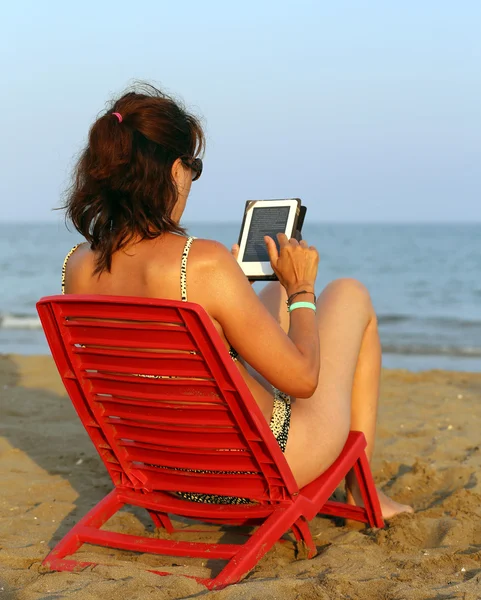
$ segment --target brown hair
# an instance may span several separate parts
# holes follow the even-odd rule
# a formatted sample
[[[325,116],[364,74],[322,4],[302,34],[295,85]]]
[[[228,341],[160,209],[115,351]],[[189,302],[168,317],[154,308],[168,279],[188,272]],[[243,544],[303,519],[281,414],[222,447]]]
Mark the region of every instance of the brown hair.
[[[177,189],[172,174],[172,165],[177,158],[185,156],[194,158],[203,151],[205,143],[204,135],[199,121],[173,99],[152,86],[143,84],[141,90],[128,92],[111,104],[106,113],[97,120],[90,129],[87,147],[82,153],[74,172],[74,182],[68,191],[64,207],[67,217],[90,244],[91,249],[98,252],[94,274],[111,269],[112,254],[123,247],[137,235],[142,239],[152,239],[166,232],[185,233],[184,228],[170,218],[177,199]],[[121,121],[115,114],[121,114]]]

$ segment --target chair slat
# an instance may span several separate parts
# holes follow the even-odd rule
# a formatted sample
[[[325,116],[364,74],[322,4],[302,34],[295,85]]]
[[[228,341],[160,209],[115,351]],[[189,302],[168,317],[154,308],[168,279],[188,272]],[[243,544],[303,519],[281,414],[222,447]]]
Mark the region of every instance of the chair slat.
[[[168,444],[164,444],[162,439],[159,439],[154,442],[152,441],[148,442],[144,441],[134,440],[127,438],[118,438],[117,442],[118,446],[128,448],[133,447],[149,449],[176,454],[189,455],[193,455],[197,456],[204,455],[223,456],[225,453],[227,457],[235,455],[229,454],[225,449],[219,450],[216,448],[204,448],[181,446],[172,446]],[[248,454],[245,450],[239,449],[241,450],[232,450],[232,453],[236,452],[241,455]]]
[[[234,433],[229,434],[225,433],[216,434],[211,432],[188,433],[177,433],[150,426],[143,427],[136,423],[131,425],[122,420],[120,425],[112,425],[115,429],[115,437],[150,442],[150,441],[161,440],[163,444],[173,446],[183,446],[193,448],[211,448],[221,450],[241,449],[247,451],[248,447],[240,434]]]
[[[90,370],[107,371],[129,375],[146,375],[150,376],[167,375],[212,378],[212,374],[205,363],[200,357],[188,354],[180,354],[174,357],[170,352],[168,355],[159,354],[154,357],[144,357],[130,358],[115,356],[108,356],[86,355],[82,356],[82,370]]]
[[[141,385],[147,380],[152,384],[156,385],[156,382],[168,383],[172,385],[178,384],[183,385],[195,383],[196,387],[200,382],[204,381],[208,383],[214,383],[214,379],[188,376],[182,371],[175,375],[153,374],[143,374],[131,373],[127,374],[104,371],[100,372],[93,370],[89,372],[80,372],[81,378],[94,381],[102,379],[111,382],[116,382],[117,384],[130,383],[137,383]]]
[[[181,350],[194,351],[198,349],[187,331],[179,331],[174,328],[170,331],[142,329],[138,330],[133,328],[127,330],[112,324],[102,324],[97,327],[80,326],[68,329],[68,335],[71,343],[75,344],[111,347],[136,348],[151,348],[173,350]]]
[[[158,306],[160,305],[151,306],[143,305],[141,311],[137,305],[123,301],[118,303],[105,301],[105,302],[72,301],[70,295],[68,303],[63,303],[59,313],[63,320],[69,318],[73,319],[80,317],[94,319],[107,319],[126,321],[150,322],[154,323],[163,322],[184,325],[184,321],[177,307]]]
[[[195,469],[216,471],[222,471],[259,472],[259,468],[256,462],[246,452],[216,452],[213,454],[206,454],[200,450],[194,455],[184,453],[169,451],[146,449],[139,447],[132,442],[128,442],[125,446],[128,451],[128,455],[131,460],[141,462],[145,464],[182,469],[186,470]],[[264,465],[263,470],[266,476],[272,479],[279,479],[279,472],[270,465]]]
[[[235,427],[229,426],[214,425],[209,427],[205,425],[188,423],[176,423],[172,424],[161,422],[159,424],[158,420],[147,417],[139,417],[134,414],[130,414],[126,413],[122,415],[114,414],[109,412],[109,414],[104,415],[103,422],[113,426],[121,425],[130,426],[136,426],[140,428],[155,428],[159,436],[165,432],[171,432],[178,435],[189,434],[195,434],[202,430],[205,436],[218,436],[222,434],[228,435],[235,432],[242,438],[254,442],[260,442],[261,440],[253,430],[245,427],[242,430],[236,423]]]
[[[160,352],[163,358],[178,358],[180,353],[191,358],[189,360],[203,360],[199,352],[195,351],[182,352],[182,351],[169,352],[164,350],[140,348],[135,349],[115,348],[111,347],[75,346],[72,349],[72,353],[78,355],[90,355],[114,357],[117,356],[127,358],[156,358]]]
[[[174,434],[195,433],[202,432],[207,435],[229,434],[234,432],[239,433],[240,431],[237,426],[227,426],[215,425],[209,426],[200,424],[184,423],[159,423],[157,419],[147,416],[140,416],[131,413],[125,412],[125,414],[119,415],[105,415],[104,422],[110,425],[115,425],[119,424],[126,425],[134,425],[140,427],[154,427],[162,436],[164,432],[173,432]]]
[[[234,422],[229,413],[227,407],[217,404],[208,403],[200,401],[188,401],[183,397],[179,397],[174,401],[171,400],[167,401],[162,398],[158,398],[154,400],[149,400],[101,394],[95,394],[93,400],[99,403],[104,404],[110,402],[134,406],[157,408],[164,411],[164,418],[168,418],[169,412],[179,413],[186,410],[192,416],[193,420],[197,420],[197,416],[204,415],[206,419],[215,418],[208,415],[209,412],[228,415],[230,420]]]
[[[91,374],[89,378],[92,394],[101,394],[106,393],[115,396],[129,397],[141,400],[155,400],[195,402],[214,404],[225,406],[225,402],[220,395],[216,382],[207,380],[155,379],[132,377],[117,377]]]
[[[238,474],[228,475],[224,474],[220,475],[197,473],[186,473],[182,471],[155,469],[149,470],[145,469],[141,471],[149,477],[148,482],[154,491],[158,489],[173,492],[179,491],[210,494],[216,494],[238,497],[252,498],[256,500],[263,500],[268,498],[268,486],[262,475],[248,475]]]
[[[165,425],[169,424],[181,426],[229,427],[230,428],[236,426],[236,422],[228,412],[224,411],[214,411],[196,410],[193,406],[174,409],[157,406],[139,406],[138,404],[124,403],[108,400],[101,403],[107,414],[117,415],[128,419],[135,420],[151,421]]]
[[[77,329],[91,328],[93,330],[101,330],[107,328],[114,328],[117,330],[129,330],[153,332],[157,331],[174,332],[188,332],[187,328],[183,325],[178,323],[170,323],[138,321],[128,321],[115,319],[81,318],[70,317],[65,319],[65,326],[67,330],[73,333]]]

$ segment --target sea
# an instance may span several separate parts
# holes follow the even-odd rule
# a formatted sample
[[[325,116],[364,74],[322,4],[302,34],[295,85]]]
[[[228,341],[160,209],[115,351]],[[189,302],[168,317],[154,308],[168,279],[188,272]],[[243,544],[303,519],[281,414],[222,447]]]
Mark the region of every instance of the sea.
[[[481,371],[481,224],[337,224],[305,222],[303,237],[318,248],[321,257],[317,281],[318,292],[331,280],[342,277],[353,277],[363,282],[369,289],[378,316],[383,352],[383,365],[388,368],[400,368],[415,371],[434,369]],[[0,353],[45,354],[49,352],[35,308],[36,301],[43,296],[60,293],[62,263],[65,255],[72,246],[82,240],[77,232],[68,230],[63,222],[46,224],[20,223],[0,223]],[[217,240],[229,247],[238,240],[239,223],[193,223],[187,226],[190,235]],[[255,284],[256,290],[263,284]]]

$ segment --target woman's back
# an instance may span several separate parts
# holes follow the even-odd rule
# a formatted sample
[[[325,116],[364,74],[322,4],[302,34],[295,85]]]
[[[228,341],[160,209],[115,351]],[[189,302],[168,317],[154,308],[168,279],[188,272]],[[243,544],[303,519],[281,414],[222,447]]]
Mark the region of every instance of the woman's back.
[[[166,298],[180,300],[181,257],[187,239],[183,237],[167,233],[152,240],[139,240],[116,252],[112,256],[111,270],[94,275],[97,253],[89,248],[88,244],[82,244],[69,257],[66,270],[65,285],[65,293],[86,293]]]

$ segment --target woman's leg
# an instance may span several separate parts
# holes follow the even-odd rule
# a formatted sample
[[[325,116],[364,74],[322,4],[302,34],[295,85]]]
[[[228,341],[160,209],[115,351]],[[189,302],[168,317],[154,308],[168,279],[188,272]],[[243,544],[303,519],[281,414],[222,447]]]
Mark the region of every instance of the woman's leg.
[[[366,437],[368,459],[372,457],[375,436],[381,362],[381,350],[376,317],[369,294],[363,285],[352,279],[339,279],[327,286],[317,300],[317,313],[321,350],[321,367],[318,387],[312,398],[296,400],[293,405],[291,426],[286,456],[300,486],[312,480],[331,465],[340,453],[350,429],[363,431]],[[289,326],[289,319],[285,304],[286,292],[279,283],[267,285],[258,295],[286,332]],[[380,492],[381,507],[386,518],[411,508],[396,503]],[[360,502],[360,495],[354,480],[348,477],[347,484],[348,501],[352,503]]]

